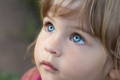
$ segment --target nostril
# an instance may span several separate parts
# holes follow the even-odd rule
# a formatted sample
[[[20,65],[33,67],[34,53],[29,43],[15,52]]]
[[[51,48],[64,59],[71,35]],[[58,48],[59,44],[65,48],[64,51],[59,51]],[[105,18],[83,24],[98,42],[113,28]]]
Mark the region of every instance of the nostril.
[[[45,52],[46,51],[52,54],[56,54],[57,52],[56,51],[51,49],[45,48]]]

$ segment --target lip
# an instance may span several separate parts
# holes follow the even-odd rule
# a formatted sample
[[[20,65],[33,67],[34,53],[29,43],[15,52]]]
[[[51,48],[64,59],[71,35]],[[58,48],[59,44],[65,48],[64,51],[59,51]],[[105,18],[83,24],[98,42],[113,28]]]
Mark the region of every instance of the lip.
[[[58,69],[51,63],[47,61],[44,60],[40,62],[40,66],[41,64],[43,66],[45,70],[52,72],[58,71]]]

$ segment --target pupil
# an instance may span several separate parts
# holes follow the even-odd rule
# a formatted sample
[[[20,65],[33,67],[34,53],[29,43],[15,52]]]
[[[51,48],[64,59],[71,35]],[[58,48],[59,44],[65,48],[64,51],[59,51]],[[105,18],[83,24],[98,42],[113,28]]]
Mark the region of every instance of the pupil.
[[[77,36],[75,36],[75,40],[79,40],[79,37]]]
[[[53,27],[51,26],[49,26],[49,30],[53,30]]]
[[[76,36],[76,39],[78,39],[78,36]]]

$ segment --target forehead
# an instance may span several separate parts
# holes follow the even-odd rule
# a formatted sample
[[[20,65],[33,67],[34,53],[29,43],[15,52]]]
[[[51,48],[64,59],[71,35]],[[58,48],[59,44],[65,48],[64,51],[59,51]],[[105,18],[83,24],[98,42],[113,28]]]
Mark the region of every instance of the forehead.
[[[62,13],[58,15],[54,13],[51,11],[49,11],[47,17],[51,18],[49,19],[54,19],[63,20],[59,22],[64,22],[61,24],[63,24],[70,27],[70,26],[74,27],[78,27],[85,32],[86,32],[90,34],[91,32],[90,26],[87,19],[85,15],[81,13],[80,15],[79,12],[75,11],[77,12]],[[61,9],[63,10],[66,8]],[[66,11],[67,11],[67,10],[66,9]],[[69,11],[69,10],[68,9],[68,11]]]
[[[59,17],[63,19],[61,20],[65,20],[71,23],[73,22],[74,24],[75,20],[79,26],[80,27],[86,32],[90,33],[91,34],[92,29],[89,22],[89,9],[87,5],[90,4],[88,3],[91,1],[89,0],[51,0],[53,1],[49,7],[50,8],[46,9],[45,8],[46,12],[43,12],[43,16],[44,15],[43,17],[50,16],[51,17]],[[86,2],[88,1],[89,1],[89,2]]]
[[[74,9],[78,7],[82,4],[83,4],[83,0],[54,0],[53,3],[53,5],[60,5],[61,7],[65,7],[70,9]],[[84,0],[84,1],[85,1],[86,0]]]
[[[83,14],[81,13],[83,13],[85,9],[84,8],[84,4],[82,0],[54,0],[54,1],[51,6],[49,10],[48,11],[53,13],[53,16],[59,16],[63,17],[61,16],[66,17],[73,17],[74,16],[75,18],[75,15],[79,16]]]
[[[86,19],[83,18],[84,19],[80,19],[83,17],[79,17],[78,15],[74,14],[70,16],[71,15],[67,16],[54,16],[52,12],[48,12],[48,13],[47,17],[51,20],[52,20],[53,25],[54,24],[57,24],[65,27],[66,25],[67,30],[69,28],[73,29],[76,28],[83,31],[84,32],[91,34],[90,33],[90,29],[88,28],[90,28],[86,20]],[[49,20],[48,19],[48,21],[49,21]]]

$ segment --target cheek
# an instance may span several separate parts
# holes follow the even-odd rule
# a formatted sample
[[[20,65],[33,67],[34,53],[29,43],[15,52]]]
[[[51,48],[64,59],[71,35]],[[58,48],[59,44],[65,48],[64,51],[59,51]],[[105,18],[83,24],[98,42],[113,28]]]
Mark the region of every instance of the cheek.
[[[80,49],[79,47],[79,49],[75,47],[74,48],[72,47],[68,49],[66,48],[65,54],[66,53],[64,56],[64,58],[61,63],[62,63],[62,67],[64,74],[64,75],[68,75],[76,77],[85,78],[85,76],[90,76],[88,77],[92,76],[95,76],[101,72],[103,68],[105,61],[104,53],[99,53],[99,52],[97,49],[95,52],[95,48],[93,51],[91,48],[84,47]],[[92,75],[91,73],[92,71]]]
[[[62,64],[61,68],[63,69],[61,69],[63,73],[63,75],[67,75],[66,76],[68,75],[72,77],[77,77],[75,78],[80,77],[81,78],[86,76],[90,74],[91,70],[91,69],[90,65],[92,64],[88,64],[90,63],[86,60],[84,59],[88,59],[84,57],[86,56],[82,55],[71,55],[72,56],[66,55],[66,56],[62,61],[61,64],[62,62],[61,66]],[[75,53],[73,52],[72,52],[68,54],[72,54],[71,53],[73,54]]]
[[[42,32],[41,32],[38,37],[36,43],[34,51],[34,55],[36,64],[38,64],[40,60],[41,59],[44,57],[43,52],[42,54],[43,50],[44,42],[46,38],[44,33]],[[41,56],[42,56],[43,57],[41,57]]]

